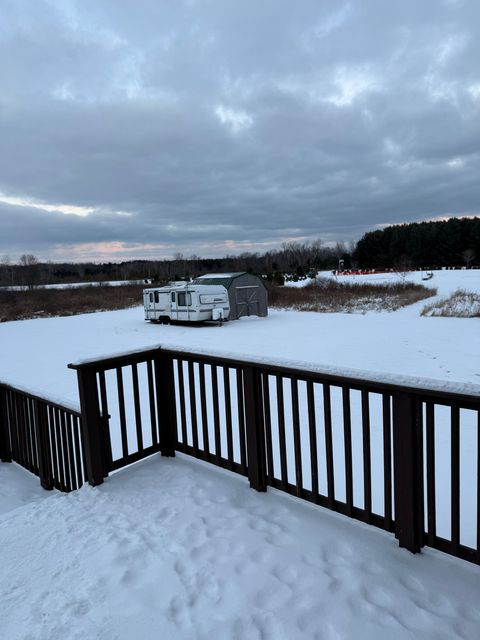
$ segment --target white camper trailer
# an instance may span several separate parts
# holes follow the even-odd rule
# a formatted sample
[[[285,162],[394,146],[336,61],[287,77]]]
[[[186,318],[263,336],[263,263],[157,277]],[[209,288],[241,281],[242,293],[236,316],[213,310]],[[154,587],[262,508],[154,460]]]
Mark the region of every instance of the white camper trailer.
[[[223,285],[200,285],[183,282],[174,282],[165,287],[151,288],[143,290],[145,319],[154,322],[165,324],[171,321],[198,322],[213,320],[218,321],[227,320],[230,312],[228,293]]]

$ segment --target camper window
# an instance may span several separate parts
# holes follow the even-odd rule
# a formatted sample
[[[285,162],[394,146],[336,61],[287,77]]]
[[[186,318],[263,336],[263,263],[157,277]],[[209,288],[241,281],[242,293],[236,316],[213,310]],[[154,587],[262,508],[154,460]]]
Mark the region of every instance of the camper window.
[[[153,303],[153,295],[151,292],[149,295],[149,299],[150,303]]]
[[[155,303],[158,303],[159,301],[159,292],[157,291],[155,291],[154,295],[155,299]]]
[[[191,306],[191,294],[189,293],[178,293],[178,306]]]

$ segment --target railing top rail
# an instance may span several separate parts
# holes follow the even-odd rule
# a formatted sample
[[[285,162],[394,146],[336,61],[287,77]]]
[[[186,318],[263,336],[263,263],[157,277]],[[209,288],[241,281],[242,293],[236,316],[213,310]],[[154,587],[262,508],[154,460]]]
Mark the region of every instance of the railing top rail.
[[[30,399],[41,402],[57,409],[67,412],[76,417],[81,418],[80,410],[72,405],[54,400],[48,398],[28,391],[19,387],[6,383],[0,382],[0,388],[1,388],[20,394]]]
[[[104,371],[118,367],[142,362],[150,359],[159,354],[161,347],[149,348],[125,352],[118,355],[87,359],[68,364],[68,368],[75,370],[94,369],[97,371]]]
[[[250,356],[243,358],[219,352],[212,353],[175,346],[155,347],[97,359],[91,359],[69,364],[68,367],[75,370],[90,369],[101,371],[146,361],[153,358],[163,352],[177,358],[189,359],[233,368],[250,366],[272,374],[329,383],[336,386],[345,386],[368,389],[374,392],[400,392],[413,393],[440,402],[450,404],[456,402],[461,403],[463,407],[477,410],[480,406],[480,385],[469,383],[454,383],[412,376],[398,376],[386,373],[365,372],[353,369],[343,369],[325,366],[321,367],[308,362],[274,361],[268,358]]]

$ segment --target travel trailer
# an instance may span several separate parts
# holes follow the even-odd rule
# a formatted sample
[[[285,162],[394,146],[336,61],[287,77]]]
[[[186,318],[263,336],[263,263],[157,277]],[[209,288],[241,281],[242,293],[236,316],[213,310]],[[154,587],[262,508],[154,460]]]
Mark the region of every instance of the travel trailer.
[[[193,322],[214,321],[227,321],[230,311],[229,297],[226,288],[221,285],[202,285],[183,282],[174,282],[162,287],[145,289],[143,293],[145,314],[145,320],[167,324],[173,321]]]

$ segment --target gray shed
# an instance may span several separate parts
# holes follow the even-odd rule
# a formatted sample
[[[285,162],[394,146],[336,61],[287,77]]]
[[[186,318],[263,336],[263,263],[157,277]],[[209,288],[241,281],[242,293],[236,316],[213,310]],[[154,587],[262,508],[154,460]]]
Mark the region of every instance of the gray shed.
[[[267,290],[261,278],[247,272],[237,272],[235,273],[207,274],[196,278],[193,282],[196,284],[222,284],[227,290],[229,295],[230,309],[229,319],[237,319],[241,317],[254,315],[264,317],[268,315],[268,311]]]

